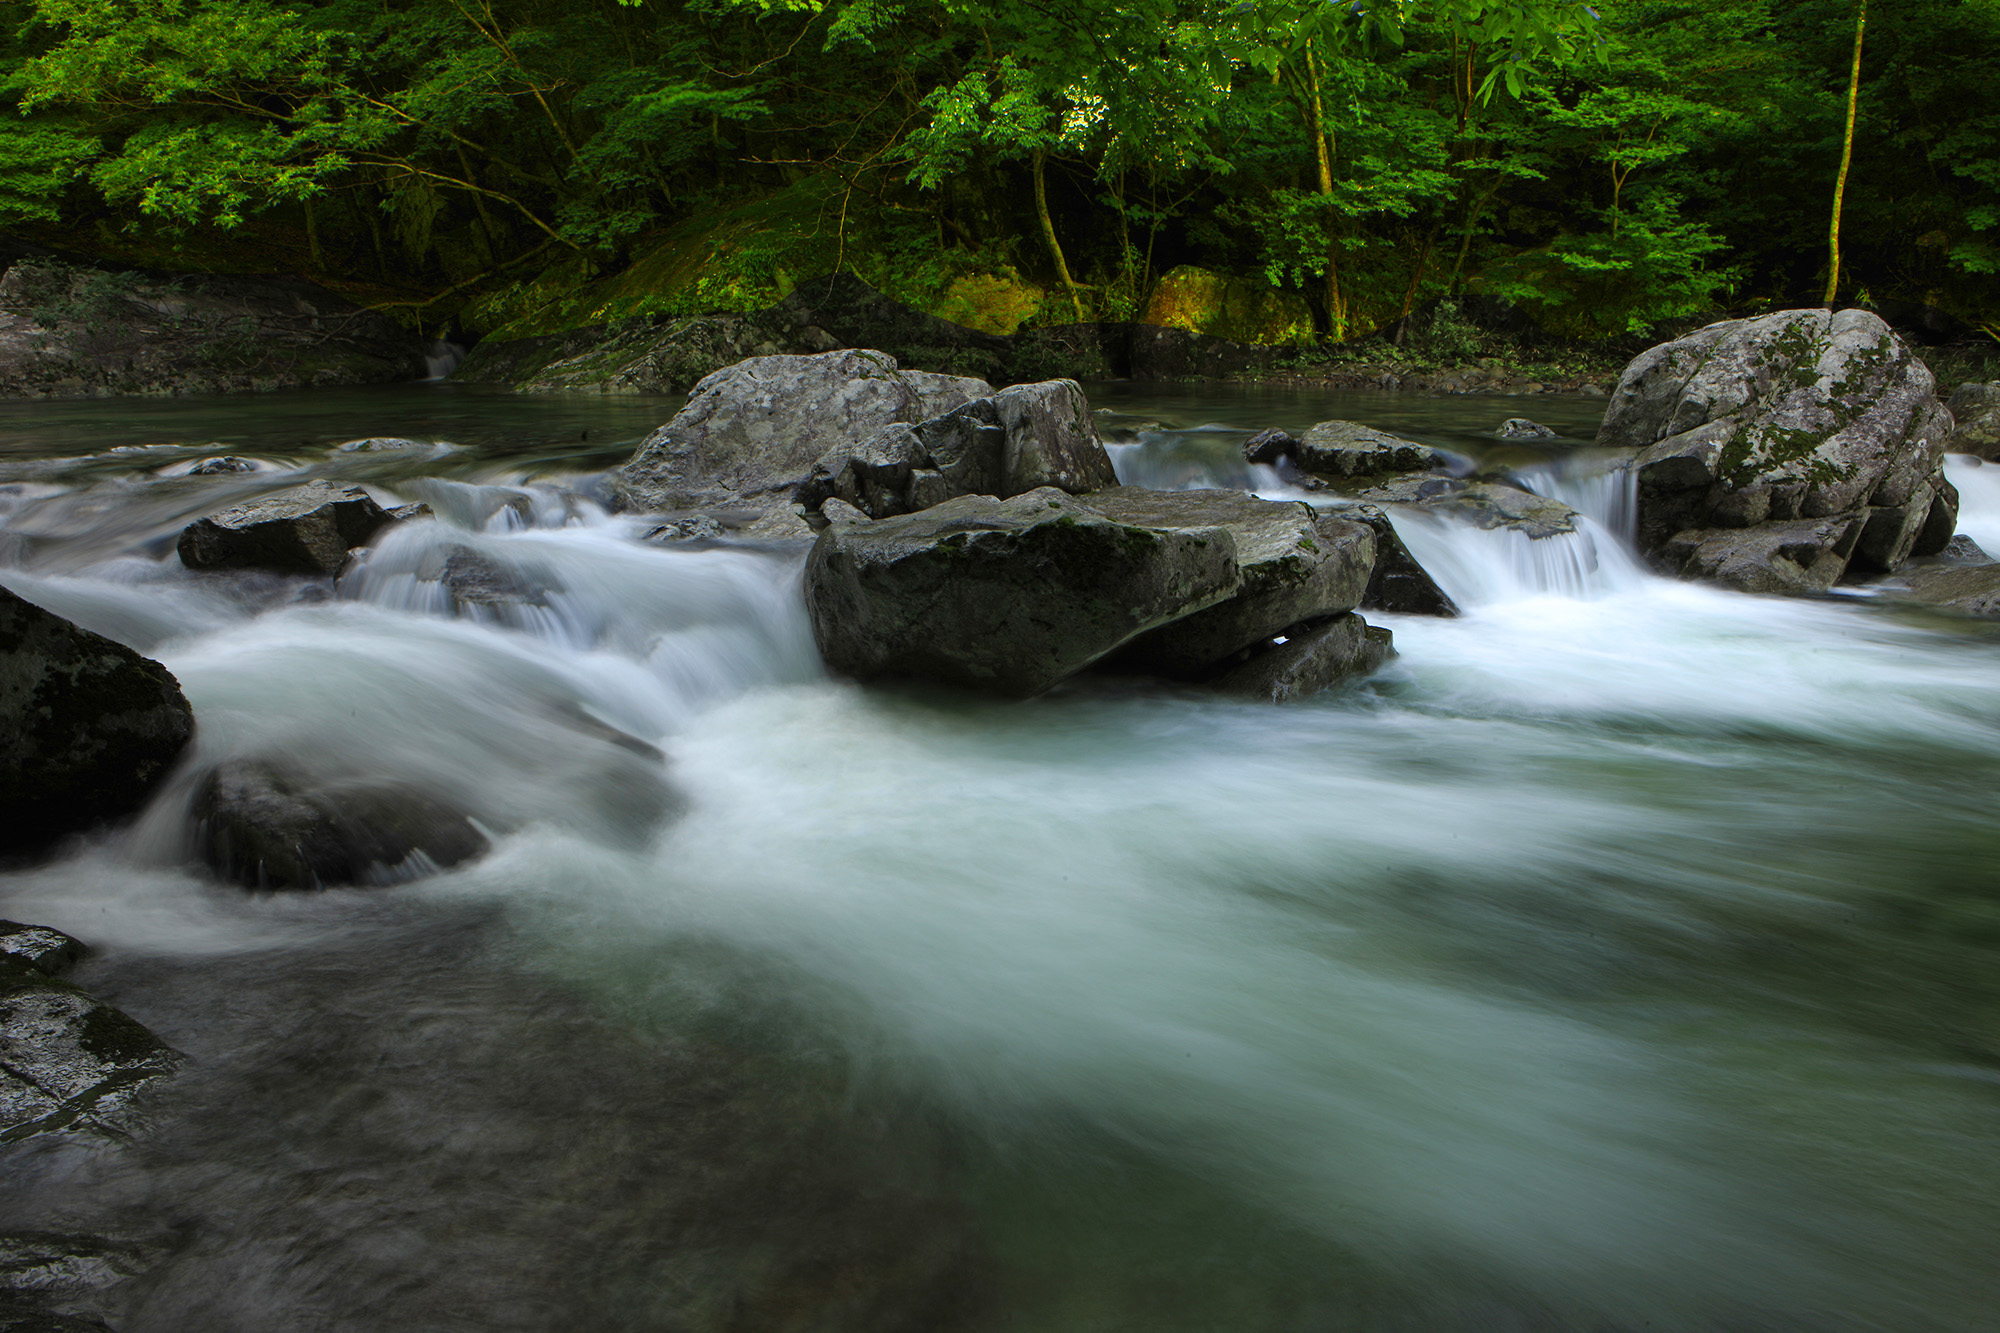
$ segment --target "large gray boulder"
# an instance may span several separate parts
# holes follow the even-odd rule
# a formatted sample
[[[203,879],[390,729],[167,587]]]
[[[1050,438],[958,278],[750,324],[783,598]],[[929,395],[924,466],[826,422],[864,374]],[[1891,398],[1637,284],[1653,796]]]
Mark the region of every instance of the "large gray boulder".
[[[432,796],[387,782],[317,782],[270,764],[233,760],[212,772],[195,795],[194,812],[197,853],[219,876],[253,890],[308,889],[408,881],[482,854],[490,844],[465,815]]]
[[[1422,471],[1445,465],[1445,458],[1429,446],[1352,421],[1332,420],[1316,424],[1300,438],[1274,431],[1262,432],[1245,443],[1245,458],[1254,463],[1274,463],[1287,455],[1302,471],[1332,477],[1369,476],[1386,473]]]
[[[636,509],[669,510],[747,504],[770,508],[788,504],[791,492],[830,448],[865,441],[889,424],[927,421],[993,391],[984,381],[901,369],[893,357],[871,350],[841,350],[812,355],[758,356],[720,370],[699,381],[681,412],[647,438],[619,476],[625,500]]]
[[[0,1144],[58,1131],[91,1132],[122,1138],[134,1127],[135,1102],[148,1085],[175,1070],[184,1059],[132,1018],[56,977],[83,953],[77,941],[50,929],[0,921]]]
[[[829,499],[839,499],[878,519],[915,511],[958,495],[981,494],[1008,497],[1048,485],[1075,495],[1116,484],[1116,477],[1080,385],[1065,379],[1016,386],[966,403],[938,417],[916,424],[892,423],[864,440],[837,444],[817,461],[792,497],[812,516]]]
[[[938,681],[1021,698],[1046,690],[1150,629],[1217,604],[1237,591],[1241,583],[1233,535],[1225,526],[1160,530],[1114,520],[1052,486],[1004,499],[969,494],[910,515],[873,520],[837,499],[825,504],[829,524],[812,549],[805,576],[808,607],[821,654],[834,670],[863,679],[900,678]]]
[[[164,667],[115,642],[73,624],[0,587],[0,808],[7,812],[0,835],[0,855],[34,853],[61,836],[135,811],[144,803],[181,753],[193,731],[193,713],[176,680]]]
[[[1353,610],[1366,592],[1375,557],[1375,533],[1367,526],[1336,515],[1320,515],[1303,502],[1272,502],[1231,490],[1161,491],[1116,486],[1085,497],[1091,509],[1112,521],[1158,532],[1201,532],[1221,528],[1232,536],[1241,581],[1228,599],[1140,635],[1116,655],[1119,668],[1182,678],[1199,677],[1234,655],[1262,645],[1291,627]]]
[[[342,567],[351,549],[364,545],[394,517],[358,487],[342,487],[324,480],[315,480],[201,518],[184,529],[176,546],[182,562],[189,568],[259,568],[288,573],[333,574]]]
[[[1636,448],[1640,551],[1661,569],[1749,590],[1821,591],[1855,568],[1892,571],[1911,555],[1939,549],[1950,534],[1938,512],[1951,506],[1940,465],[1952,424],[1927,366],[1873,313],[1808,309],[1719,323],[1642,353],[1625,370],[1597,437],[1600,445]],[[1711,534],[1767,528],[1767,538],[1728,540]]]
[[[1348,612],[1306,629],[1264,649],[1210,683],[1220,692],[1276,703],[1284,703],[1314,695],[1342,682],[1372,674],[1393,654],[1393,637],[1388,629],[1368,625],[1360,616]]]
[[[1955,388],[1947,404],[1955,425],[1946,445],[1946,452],[1970,454],[1990,461],[2000,459],[2000,382],[1966,382]]]

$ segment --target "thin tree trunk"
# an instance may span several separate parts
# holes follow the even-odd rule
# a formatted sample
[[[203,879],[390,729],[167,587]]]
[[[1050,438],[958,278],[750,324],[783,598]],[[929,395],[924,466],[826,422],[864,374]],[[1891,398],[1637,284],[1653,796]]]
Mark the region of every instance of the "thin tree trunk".
[[[1858,0],[1841,161],[1836,180],[1829,233],[1829,274],[1823,302],[1829,309],[1835,304],[1840,271],[1840,228],[1845,186],[1849,172],[1855,128],[1866,12],[1866,0]]]
[[[1035,207],[1044,238],[1054,260],[1059,278],[1071,296],[1078,323],[1086,323],[1087,319],[1078,287],[1071,274],[1057,237],[1047,205],[1045,178],[1045,152],[1037,148],[1032,157],[1032,171]]]
[[[1310,126],[1315,146],[1319,187],[1321,194],[1330,200],[1334,193],[1332,158],[1326,133],[1320,79],[1312,42],[1308,40],[1306,50],[1310,95]],[[1326,259],[1326,301],[1330,335],[1337,341],[1345,340],[1347,324],[1346,311],[1339,280],[1339,244],[1332,234],[1333,221],[1329,210],[1328,224],[1329,232]]]

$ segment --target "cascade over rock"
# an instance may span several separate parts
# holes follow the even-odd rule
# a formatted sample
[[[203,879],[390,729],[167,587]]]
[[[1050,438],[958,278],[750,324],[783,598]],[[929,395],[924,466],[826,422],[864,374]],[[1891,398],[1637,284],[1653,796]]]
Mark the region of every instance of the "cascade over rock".
[[[370,541],[381,528],[393,521],[431,516],[427,506],[414,505],[387,512],[359,487],[341,487],[323,480],[315,480],[201,518],[183,530],[176,548],[188,568],[262,568],[284,573],[333,574],[345,563],[349,551]]]
[[[62,836],[138,810],[182,752],[193,731],[193,713],[175,678],[163,666],[118,643],[83,629],[0,587],[0,809],[6,810],[0,855],[35,852]]]
[[[918,513],[874,521],[837,499],[825,504],[829,526],[819,536],[807,564],[806,593],[815,636],[829,667],[862,679],[893,677],[938,681],[1021,698],[1046,690],[1150,629],[1221,602],[1242,586],[1234,539],[1226,527],[1155,529],[1113,520],[1060,490],[1047,486],[1012,498],[964,495]]]
[[[738,505],[780,507],[822,456],[837,446],[866,440],[890,424],[926,421],[994,391],[984,381],[900,369],[895,359],[882,352],[849,350],[799,356],[759,356],[719,370],[700,381],[681,411],[647,438],[619,476],[624,498],[632,507],[655,511]]]
[[[1952,426],[1929,370],[1878,317],[1868,312],[1807,309],[1715,324],[1641,354],[1625,370],[1597,438],[1600,445],[1636,448],[1640,551],[1660,569],[1751,591],[1821,592],[1853,569],[1889,572],[1910,556],[1938,551],[1950,537],[1950,512],[1956,505],[1939,467]]]

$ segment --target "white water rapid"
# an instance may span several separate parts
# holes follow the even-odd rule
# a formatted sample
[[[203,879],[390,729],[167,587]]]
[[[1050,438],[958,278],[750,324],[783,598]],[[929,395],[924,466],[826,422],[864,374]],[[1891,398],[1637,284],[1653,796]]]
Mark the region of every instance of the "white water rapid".
[[[1648,575],[1615,536],[1621,482],[1575,482],[1594,516],[1575,537],[1539,542],[1421,517],[1396,519],[1408,546],[1468,610],[1459,620],[1384,615],[1400,654],[1375,681],[1283,709],[1105,682],[1011,704],[829,680],[815,659],[793,554],[659,546],[566,487],[497,476],[382,482],[384,500],[426,498],[445,518],[400,528],[320,597],[303,583],[189,576],[163,547],[183,512],[133,519],[96,559],[0,569],[7,587],[165,661],[195,704],[200,736],[185,775],[129,834],[0,879],[3,914],[71,930],[104,952],[122,1004],[146,1019],[147,976],[278,953],[303,958],[390,912],[504,913],[504,966],[571,988],[632,1050],[743,1043],[688,1024],[734,1002],[686,954],[694,946],[750,961],[783,1036],[757,1048],[765,1079],[829,1079],[835,1106],[919,1105],[924,1130],[880,1149],[909,1207],[940,1134],[951,1220],[980,1267],[951,1314],[820,1316],[824,1328],[1926,1330],[2000,1328],[2000,1046],[1990,793],[2000,774],[2000,641],[1864,604],[1747,597]],[[453,796],[495,834],[493,854],[429,881],[378,891],[259,898],[216,886],[182,864],[190,776],[223,757],[278,753],[329,774],[390,773]],[[353,1282],[426,1272],[447,1291],[490,1228],[544,1224],[407,1205],[372,1252],[319,1268],[310,1140],[280,1152],[176,1141],[159,1178],[188,1216],[284,1208],[299,1241],[241,1243],[225,1300],[191,1277],[129,1307],[123,1328],[292,1326],[313,1300],[323,1328],[365,1328]],[[536,1124],[499,1172],[581,1142],[636,1143],[695,1114],[682,1089],[549,1066],[522,1077],[574,1089],[581,1110]],[[633,1252],[607,1285],[652,1294],[595,1326],[728,1328],[719,1261]],[[676,1187],[608,1153],[598,1165],[534,1177],[546,1191],[588,1191],[592,1247],[644,1246],[637,1196]],[[2000,552],[2000,485],[1954,463],[1969,532]],[[322,1086],[293,1115],[314,1134],[382,1113]],[[413,1158],[497,1139],[472,1110],[414,1136]],[[456,600],[442,578],[462,552],[525,598]],[[37,1201],[100,1177],[66,1165],[34,1176]],[[424,1015],[422,966],[396,967],[397,1004]],[[5,521],[27,533],[64,495],[25,497]],[[421,1020],[434,1033],[481,1031],[470,1005]],[[513,1327],[472,1294],[451,1307],[480,1327]],[[223,1070],[190,1016],[175,1038]],[[386,1163],[365,1187],[396,1198],[401,1167]],[[93,481],[108,508],[142,483]],[[1119,469],[1175,467],[1128,450]],[[92,1226],[87,1192],[64,1225]]]

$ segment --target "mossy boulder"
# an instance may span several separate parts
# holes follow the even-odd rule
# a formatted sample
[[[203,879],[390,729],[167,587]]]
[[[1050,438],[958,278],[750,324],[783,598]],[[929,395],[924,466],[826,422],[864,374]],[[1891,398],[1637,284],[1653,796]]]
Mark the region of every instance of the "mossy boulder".
[[[1310,310],[1302,298],[1251,279],[1228,276],[1193,266],[1180,266],[1164,274],[1152,292],[1139,322],[1255,345],[1287,345],[1308,342],[1313,332]]]
[[[146,801],[181,754],[193,732],[193,712],[174,677],[164,667],[115,642],[73,624],[0,587],[0,805],[7,813],[0,839],[0,855],[33,853],[63,836],[136,811]]]
[[[1644,352],[1625,369],[1597,438],[1600,445],[1636,448],[1639,548],[1660,568],[1751,590],[1813,589],[1856,569],[1891,571],[1912,555],[1937,549],[1951,536],[1939,511],[1952,505],[1940,467],[1952,425],[1928,368],[1875,314],[1808,309],[1715,324]],[[1701,534],[1773,526],[1768,538],[1731,542]],[[1815,555],[1806,558],[1801,542],[1819,542]]]

